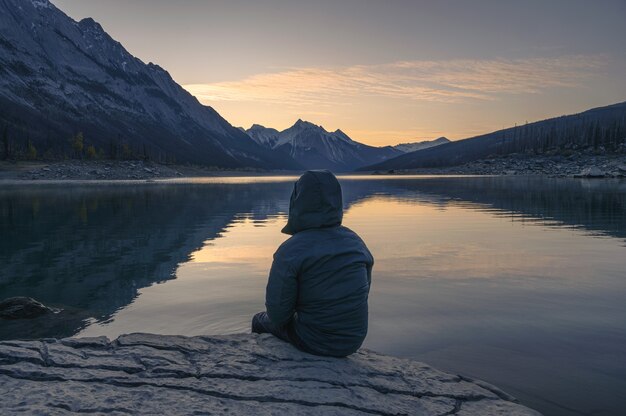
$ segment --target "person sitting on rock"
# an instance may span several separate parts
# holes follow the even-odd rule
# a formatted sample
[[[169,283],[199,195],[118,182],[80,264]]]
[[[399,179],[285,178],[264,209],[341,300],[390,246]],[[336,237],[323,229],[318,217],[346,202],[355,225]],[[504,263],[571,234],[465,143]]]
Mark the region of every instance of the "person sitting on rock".
[[[292,236],[281,245],[275,253],[266,289],[266,312],[257,313],[252,320],[252,333],[270,333],[306,352],[318,355],[344,357],[354,353],[364,341],[368,326],[368,300],[374,259],[362,239],[354,232],[342,225],[343,207],[341,186],[335,176],[329,171],[306,171],[295,184],[290,201],[288,223],[281,231]]]

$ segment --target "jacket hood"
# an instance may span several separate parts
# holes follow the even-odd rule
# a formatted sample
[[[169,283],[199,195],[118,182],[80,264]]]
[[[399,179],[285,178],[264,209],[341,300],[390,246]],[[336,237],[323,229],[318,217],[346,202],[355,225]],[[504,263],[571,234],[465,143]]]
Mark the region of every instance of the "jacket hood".
[[[289,215],[287,225],[282,229],[283,233],[291,235],[307,229],[332,227],[341,225],[343,213],[343,206],[341,186],[336,178],[330,171],[324,170],[306,171],[294,185],[290,200]]]

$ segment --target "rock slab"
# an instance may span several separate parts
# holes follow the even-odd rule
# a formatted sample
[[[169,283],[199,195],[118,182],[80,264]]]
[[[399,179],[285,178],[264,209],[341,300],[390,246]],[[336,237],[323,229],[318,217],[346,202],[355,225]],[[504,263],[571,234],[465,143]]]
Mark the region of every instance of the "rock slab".
[[[13,297],[0,301],[0,319],[32,319],[48,313],[56,313],[59,311],[46,306],[32,298],[28,297]]]
[[[492,415],[527,416],[540,414],[517,403],[514,398],[487,383],[441,372],[423,363],[383,355],[364,349],[345,359],[320,357],[303,353],[269,335],[253,335],[247,334],[207,337],[168,336],[148,334],[129,334],[110,342],[106,337],[0,342],[0,414],[35,414],[58,415],[81,413],[116,415],[141,414],[284,415]]]

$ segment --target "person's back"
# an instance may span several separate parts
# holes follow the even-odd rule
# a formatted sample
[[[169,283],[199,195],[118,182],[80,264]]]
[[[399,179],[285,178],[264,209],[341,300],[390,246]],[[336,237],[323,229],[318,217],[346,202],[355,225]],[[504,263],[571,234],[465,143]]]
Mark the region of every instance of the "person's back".
[[[308,171],[295,184],[291,199],[288,224],[282,231],[293,236],[280,246],[275,255],[267,286],[266,299],[267,314],[263,313],[257,314],[253,321],[253,332],[270,332],[308,352],[322,355],[345,356],[355,352],[361,345],[367,333],[368,315],[367,301],[370,287],[373,258],[366,246],[356,233],[341,225],[342,215],[342,199],[340,185],[332,173],[325,171]]]

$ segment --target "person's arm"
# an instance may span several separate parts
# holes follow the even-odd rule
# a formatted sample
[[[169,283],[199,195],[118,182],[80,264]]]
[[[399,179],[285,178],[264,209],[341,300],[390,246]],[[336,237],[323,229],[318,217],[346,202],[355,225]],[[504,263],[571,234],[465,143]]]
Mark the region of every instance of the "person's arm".
[[[287,262],[283,255],[279,251],[275,254],[268,281],[266,292],[266,310],[269,317],[273,324],[280,326],[284,325],[294,316],[298,290],[297,272],[292,265]]]
[[[374,263],[374,259],[373,256],[365,244],[364,242],[363,244],[365,248],[365,253],[367,258],[366,267],[367,274],[368,284],[371,288],[372,278],[372,271]]]

